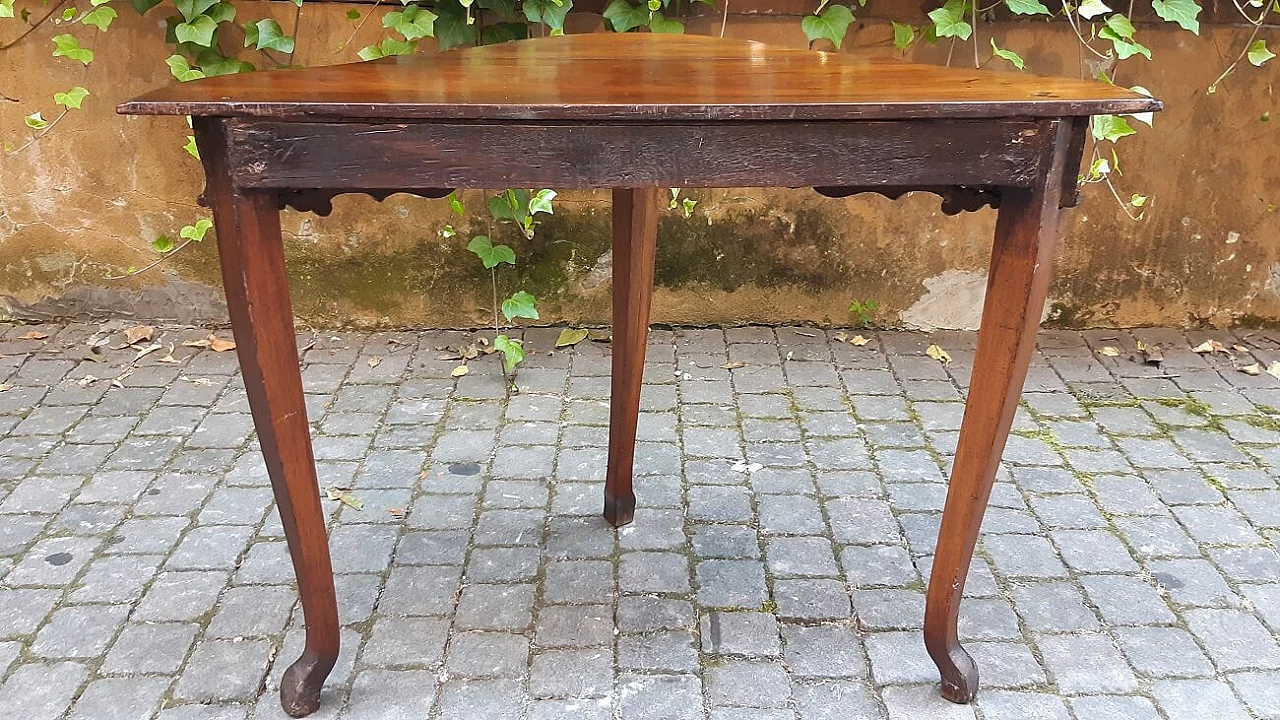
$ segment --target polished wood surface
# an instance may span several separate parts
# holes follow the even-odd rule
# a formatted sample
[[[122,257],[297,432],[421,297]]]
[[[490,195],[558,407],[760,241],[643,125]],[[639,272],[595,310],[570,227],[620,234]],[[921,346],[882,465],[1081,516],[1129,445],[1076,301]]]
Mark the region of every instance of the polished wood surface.
[[[306,628],[303,654],[282,674],[281,705],[291,716],[300,717],[318,710],[323,682],[336,662],[339,650],[339,631],[334,580],[299,367],[277,202],[273,193],[242,193],[231,186],[224,125],[216,120],[196,119],[193,124],[196,141],[207,172],[206,200],[212,208],[228,309],[251,412],[299,587]]]
[[[304,653],[284,674],[280,701],[296,717],[318,709],[321,688],[338,655],[339,627],[323,512],[319,497],[293,329],[278,208],[327,213],[334,195],[357,190],[381,199],[400,191],[438,198],[454,187],[603,187],[614,189],[612,390],[604,518],[615,526],[631,522],[637,502],[632,477],[662,188],[727,185],[812,186],[825,195],[935,193],[947,214],[999,207],[975,365],[926,598],[924,642],[940,673],[944,698],[967,703],[978,691],[978,667],[958,640],[959,609],[980,526],[1023,385],[1048,287],[1060,206],[1073,204],[1090,114],[1158,110],[1159,102],[1103,84],[902,64],[710,38],[609,34],[535,40],[355,65],[208,79],[158,91],[121,106],[123,112],[196,114],[194,128],[207,176],[206,202],[212,207],[230,313],[254,421],[295,567],[307,626]]]
[[[598,33],[519,41],[436,54],[415,54],[362,63],[214,77],[171,86],[121,105],[125,113],[257,117],[283,119],[520,120],[823,120],[939,118],[1054,117],[1158,110],[1158,101],[1100,82],[934,66],[770,46],[742,40],[680,35]]]
[[[1004,191],[997,219],[987,287],[970,384],[928,588],[924,631],[926,648],[940,670],[942,696],[957,703],[969,702],[978,691],[978,667],[959,642],[958,623],[960,604],[979,531],[1023,387],[1047,295],[1058,228],[1062,171],[1072,139],[1072,127],[1064,122],[1056,128],[1054,142],[1046,143],[1039,166],[1042,180],[1033,188],[1009,188]]]
[[[632,485],[635,446],[648,333],[651,298],[655,267],[659,188],[647,187],[639,189],[616,189],[613,193],[613,325],[609,440],[605,487],[604,517],[615,527],[632,522],[636,500]]]

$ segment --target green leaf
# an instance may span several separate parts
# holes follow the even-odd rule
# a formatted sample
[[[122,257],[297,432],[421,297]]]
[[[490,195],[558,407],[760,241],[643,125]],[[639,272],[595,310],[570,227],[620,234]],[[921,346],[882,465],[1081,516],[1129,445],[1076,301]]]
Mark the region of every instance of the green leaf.
[[[209,8],[204,14],[218,23],[234,21],[236,14],[235,8],[228,2],[219,2]]]
[[[200,69],[191,67],[187,59],[181,55],[175,54],[166,59],[166,62],[169,67],[174,78],[181,82],[185,82],[206,77]]]
[[[528,38],[529,26],[528,22],[510,22],[487,24],[481,29],[481,45],[488,45]]]
[[[1092,118],[1092,135],[1095,140],[1114,142],[1125,136],[1137,134],[1124,118],[1114,115],[1097,115]]]
[[[802,23],[802,29],[810,43],[820,39],[828,40],[839,50],[845,37],[849,26],[855,19],[853,14],[848,7],[841,5],[832,5],[820,14],[805,17]]]
[[[683,34],[685,30],[684,24],[679,20],[665,18],[661,12],[654,12],[649,23],[650,32],[662,34]]]
[[[1079,5],[1078,12],[1080,16],[1088,20],[1112,11],[1112,9],[1101,0],[1085,0]]]
[[[947,0],[944,6],[929,12],[928,17],[933,20],[936,37],[955,37],[965,41],[972,35],[972,26],[964,20],[968,5],[967,0]]]
[[[573,6],[572,0],[524,0],[522,7],[525,16],[529,22],[543,24],[549,27],[553,33],[558,30],[562,32],[566,15]]]
[[[555,344],[555,348],[572,347],[587,339],[589,335],[589,331],[584,329],[576,329],[566,328],[560,332]]]
[[[361,16],[360,11],[352,9],[347,11],[346,16],[349,20],[358,20]]]
[[[174,249],[174,243],[167,236],[161,235],[151,242],[151,246],[154,251],[162,254],[170,252]]]
[[[25,117],[24,122],[26,126],[34,130],[41,130],[48,126],[49,123],[43,118],[41,112],[37,111]]]
[[[1127,113],[1123,114],[1149,126],[1153,126],[1154,112],[1144,112],[1140,113]],[[1153,97],[1151,92],[1143,86],[1133,86],[1128,89],[1134,92],[1138,93],[1147,97]]]
[[[219,2],[219,0],[173,0],[174,5],[182,15],[184,20],[188,22],[203,14],[210,8]]]
[[[457,196],[455,191],[449,193],[448,199],[450,208],[455,214],[460,216],[464,215],[465,209],[462,202]]]
[[[245,34],[244,47],[254,46],[257,50],[274,50],[283,53],[292,53],[295,47],[294,38],[285,35],[279,23],[273,19],[263,19],[256,22],[246,23],[243,27]]]
[[[1144,206],[1149,198],[1135,193],[1132,196],[1129,202],[1130,205],[1136,208],[1140,208]]]
[[[0,18],[14,18],[14,12],[13,8],[14,0],[0,0]]]
[[[530,216],[540,212],[548,214],[553,214],[552,201],[557,194],[554,190],[544,189],[538,192],[533,198],[529,200],[528,205]]]
[[[65,92],[59,92],[54,94],[54,102],[69,110],[72,109],[80,109],[84,98],[90,94],[88,90],[83,87],[77,86],[71,88]]]
[[[1192,0],[1152,0],[1152,7],[1158,16],[1169,22],[1174,22],[1183,28],[1198,35],[1200,26],[1197,17],[1202,8]]]
[[[644,26],[649,23],[650,13],[647,7],[637,5],[633,6],[626,0],[612,0],[602,15],[612,29],[616,32],[625,32],[638,27]]]
[[[1038,0],[1004,0],[1005,5],[1014,13],[1020,15],[1052,15],[1051,11]]]
[[[255,69],[252,64],[238,59],[225,57],[215,49],[206,49],[197,56],[197,63],[206,76],[214,76],[234,74],[251,71]]]
[[[501,306],[501,311],[508,322],[518,318],[539,319],[539,315],[536,309],[536,299],[526,291],[521,290],[504,300]]]
[[[94,26],[100,31],[106,31],[117,16],[117,12],[112,8],[108,6],[100,6],[92,10],[81,17],[80,21],[82,24]]]
[[[143,16],[151,9],[160,4],[161,0],[129,0],[130,4],[139,16]]]
[[[522,223],[528,215],[528,209],[531,199],[528,192],[522,189],[508,189],[496,196],[490,198],[487,204],[490,215],[496,220]]]
[[[1253,65],[1259,67],[1276,56],[1267,47],[1265,40],[1259,39],[1250,45],[1247,55],[1248,61]]]
[[[469,16],[459,3],[455,0],[451,3],[438,3],[435,9],[438,15],[434,25],[434,36],[436,40],[438,49],[445,50],[455,47],[475,45],[477,40],[476,27],[468,21]]]
[[[434,24],[437,18],[435,13],[415,5],[408,5],[401,11],[389,13],[383,17],[383,27],[397,31],[407,40],[414,40],[424,37],[434,37]]]
[[[180,237],[198,242],[203,240],[208,230],[212,228],[212,221],[206,218],[201,218],[192,225],[184,226],[180,231]]]
[[[75,7],[70,7],[65,9],[61,15],[61,22],[69,22],[75,17],[77,12]]]
[[[416,42],[400,40],[388,37],[384,39],[379,45],[370,45],[357,52],[358,56],[363,60],[373,60],[390,56],[411,54],[416,48]]]
[[[94,51],[80,47],[78,40],[71,34],[60,34],[51,39],[55,46],[54,57],[65,57],[80,62],[87,67],[94,59]]]
[[[1024,61],[1020,56],[1014,52],[1009,50],[999,48],[996,43],[993,37],[990,41],[992,49],[993,55],[1009,62],[1019,70],[1025,70],[1025,65]]]
[[[514,370],[525,358],[525,353],[521,341],[517,340],[512,340],[505,334],[496,336],[493,345],[494,349],[502,353],[504,357],[504,364],[505,368],[508,373]]]
[[[469,242],[467,249],[481,259],[485,269],[491,269],[504,262],[513,266],[517,263],[514,251],[508,245],[493,245],[489,237],[481,235],[475,237]]]
[[[495,19],[502,23],[512,23],[520,21],[520,15],[517,10],[517,0],[476,0],[476,6],[489,11],[488,19]]]
[[[187,153],[197,160],[200,160],[199,151],[193,136],[187,136],[187,141],[183,148]]]
[[[1152,55],[1150,50],[1133,39],[1134,27],[1123,14],[1116,13],[1108,17],[1103,28],[1099,29],[1098,36],[1103,39],[1110,40],[1113,44],[1117,57],[1122,60],[1140,54],[1150,60]]]
[[[913,27],[893,21],[891,23],[894,35],[894,47],[900,50],[904,50],[914,42],[915,38],[915,31]]]
[[[210,17],[202,15],[189,22],[181,23],[175,26],[175,35],[179,43],[191,43],[203,47],[210,47],[218,24]]]

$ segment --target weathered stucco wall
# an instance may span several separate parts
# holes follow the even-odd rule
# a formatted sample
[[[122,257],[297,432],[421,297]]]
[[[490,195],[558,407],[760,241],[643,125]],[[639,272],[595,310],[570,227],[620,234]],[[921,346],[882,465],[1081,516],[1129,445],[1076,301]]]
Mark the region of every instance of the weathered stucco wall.
[[[1280,123],[1269,121],[1280,64],[1242,68],[1212,96],[1204,91],[1247,36],[1241,28],[1206,25],[1200,38],[1162,25],[1142,25],[1140,35],[1158,62],[1124,64],[1119,82],[1146,86],[1167,102],[1155,129],[1123,143],[1121,191],[1150,195],[1144,221],[1128,221],[1104,185],[1086,187],[1084,204],[1068,216],[1049,319],[1069,326],[1277,322],[1280,315]],[[70,114],[49,136],[16,155],[0,157],[0,316],[59,317],[133,313],[140,317],[202,322],[221,318],[215,247],[207,240],[131,281],[103,278],[151,261],[150,241],[206,214],[194,201],[202,186],[198,165],[181,149],[187,130],[179,118],[119,118],[110,110],[117,102],[169,81],[158,29],[162,13],[138,19],[127,7],[109,33],[96,39],[98,58],[88,69],[69,61],[48,59],[55,27],[46,27],[0,55],[0,92],[20,102],[0,102],[0,139],[18,146],[26,139],[21,117],[37,109],[54,116],[51,94],[77,84],[92,89],[84,111]],[[846,324],[850,300],[877,300],[876,324],[975,325],[995,214],[989,211],[948,219],[929,195],[892,202],[874,195],[834,201],[805,190],[692,190],[699,204],[690,220],[670,211],[661,220],[654,321],[667,323],[803,322]],[[445,203],[397,195],[380,204],[360,195],[340,197],[328,218],[287,212],[284,222],[297,314],[316,325],[466,326],[487,321],[488,275],[463,248],[472,233],[488,233],[481,193],[467,193],[468,218],[452,218]],[[608,322],[608,193],[564,193],[531,242],[505,227],[490,233],[515,247],[521,266],[501,273],[503,287],[523,287],[538,296],[544,320]],[[303,9],[296,62],[320,65],[354,59],[354,50],[377,39],[380,28],[372,19],[345,51],[336,48],[352,32],[345,5],[309,2]],[[1076,74],[1079,55],[1075,38],[1061,23],[1025,22],[994,25],[999,45],[1016,49],[1039,72]],[[797,17],[746,15],[730,17],[727,34],[796,47],[805,45]],[[848,43],[861,52],[892,54],[888,22],[874,19],[858,25]],[[292,3],[242,5],[245,17],[272,13],[289,28]],[[917,48],[915,60],[944,62],[946,46]],[[569,30],[587,32],[600,24],[596,17],[579,16]],[[689,31],[709,33],[720,18],[692,19]],[[0,45],[16,35],[17,23],[0,24]],[[439,231],[452,221],[460,235],[446,240]],[[1280,31],[1269,27],[1262,36],[1280,46]],[[923,17],[913,5],[899,16]]]

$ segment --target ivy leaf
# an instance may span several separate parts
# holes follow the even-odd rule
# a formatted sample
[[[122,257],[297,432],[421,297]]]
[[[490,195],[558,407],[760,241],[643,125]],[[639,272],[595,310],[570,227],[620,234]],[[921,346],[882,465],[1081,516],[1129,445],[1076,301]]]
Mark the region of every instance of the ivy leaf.
[[[434,24],[438,16],[434,13],[416,5],[408,5],[401,11],[388,13],[383,19],[383,27],[397,31],[407,40],[414,40],[424,37],[434,37]]]
[[[529,200],[528,205],[530,216],[541,212],[548,214],[553,214],[552,201],[557,194],[554,190],[544,189],[538,192],[533,198]]]
[[[200,160],[199,151],[193,136],[187,136],[187,141],[183,148],[190,155],[197,160]]]
[[[572,0],[525,0],[522,7],[525,16],[529,22],[543,24],[549,27],[552,35],[562,34],[565,16],[573,6]]]
[[[1112,11],[1112,9],[1101,0],[1085,0],[1079,5],[1078,12],[1080,16],[1088,20]]]
[[[187,59],[181,55],[175,54],[166,59],[166,62],[169,67],[174,78],[181,82],[185,82],[206,77],[200,69],[191,67]]]
[[[990,42],[994,56],[1006,60],[1019,70],[1025,70],[1025,65],[1024,61],[1020,56],[1014,52],[1009,50],[999,48],[996,43],[993,37]]]
[[[100,31],[106,31],[117,16],[117,12],[112,8],[108,6],[100,6],[92,10],[81,17],[80,23],[96,27]]]
[[[650,32],[662,34],[683,34],[685,30],[684,25],[680,20],[665,18],[661,12],[654,12],[649,23]]]
[[[612,0],[602,15],[612,29],[616,32],[625,32],[648,24],[650,13],[646,6],[632,6],[627,0]]]
[[[180,43],[191,43],[203,47],[211,47],[215,30],[216,31],[218,23],[208,16],[202,15],[189,22],[181,23],[175,26],[175,36]]]
[[[450,209],[456,214],[460,216],[464,215],[465,209],[463,204],[456,194],[456,190],[449,194],[448,198]]]
[[[967,0],[947,0],[944,6],[929,12],[928,17],[933,20],[936,37],[955,37],[965,41],[972,35],[972,26],[964,20],[967,7]]]
[[[373,60],[390,56],[411,54],[416,48],[416,41],[404,41],[388,37],[383,40],[379,45],[370,45],[357,52],[358,56],[363,60]]]
[[[476,0],[476,5],[481,8],[491,11],[490,15],[503,23],[513,23],[519,21],[519,16],[517,12],[517,4],[516,0]]]
[[[69,110],[72,109],[81,109],[81,105],[85,97],[90,94],[88,90],[83,87],[77,86],[63,92],[54,93],[54,102]]]
[[[1038,0],[1004,0],[1006,6],[1014,13],[1020,15],[1052,15],[1051,11]]]
[[[154,251],[162,254],[170,252],[174,249],[174,242],[164,235],[161,235],[151,242],[151,246]]]
[[[94,51],[81,47],[75,36],[68,34],[61,34],[53,37],[52,41],[55,45],[54,57],[64,57],[81,62],[85,66],[89,65],[94,59]]]
[[[848,28],[854,21],[854,16],[847,6],[839,5],[832,5],[820,14],[807,16],[802,22],[802,29],[810,43],[820,39],[825,39],[831,42],[839,50],[847,33]]]
[[[491,216],[495,219],[522,223],[528,215],[527,209],[531,201],[528,191],[521,189],[509,189],[489,199],[487,206]]]
[[[14,12],[13,8],[14,0],[0,0],[0,18],[14,18]]]
[[[234,20],[236,12],[235,8],[228,2],[218,2],[209,8],[204,14],[218,23],[227,22]]]
[[[160,4],[161,0],[129,0],[130,4],[139,16],[143,16],[151,9]]]
[[[1265,40],[1259,39],[1250,45],[1247,55],[1249,63],[1255,66],[1260,67],[1268,61],[1277,56],[1267,48]]]
[[[251,71],[255,69],[252,64],[238,59],[225,57],[215,49],[210,48],[203,51],[197,56],[197,63],[206,76],[219,76]]]
[[[504,357],[504,364],[507,372],[510,372],[525,359],[525,353],[521,341],[517,340],[512,340],[506,334],[495,337],[493,345],[494,349],[502,353]]]
[[[206,218],[201,218],[192,225],[184,226],[180,231],[180,237],[198,242],[203,240],[208,230],[212,228],[212,221]]]
[[[508,245],[493,245],[489,237],[481,235],[475,237],[469,242],[467,249],[481,259],[485,269],[491,269],[504,262],[514,266],[516,262],[516,257],[513,250]]]
[[[1130,205],[1136,208],[1140,208],[1144,206],[1149,198],[1135,193],[1132,196],[1129,202]]]
[[[1150,50],[1132,38],[1135,30],[1129,19],[1122,14],[1117,13],[1108,17],[1105,22],[1105,26],[1097,33],[1099,37],[1111,41],[1119,59],[1126,59],[1136,54],[1140,54],[1150,60],[1152,56]]]
[[[521,290],[504,300],[501,306],[501,312],[509,322],[517,318],[539,319],[539,315],[535,307],[536,299],[526,291]]]
[[[529,23],[523,22],[511,22],[497,23],[484,25],[481,31],[481,39],[480,44],[487,45],[528,38]]]
[[[1149,126],[1153,126],[1154,112],[1143,112],[1141,113],[1125,113],[1124,115],[1132,118]],[[1143,86],[1134,86],[1129,88],[1132,91],[1148,97],[1153,97],[1151,92]]]
[[[1197,17],[1202,8],[1192,0],[1152,0],[1152,7],[1158,16],[1167,21],[1176,23],[1183,28],[1198,35],[1200,26]]]
[[[361,16],[360,11],[352,9],[347,11],[346,16],[349,20],[358,20]]]
[[[202,15],[210,8],[219,2],[219,0],[173,0],[175,6],[182,15],[185,21],[189,22]]]
[[[914,42],[915,38],[915,31],[913,27],[895,21],[891,23],[894,35],[894,47],[900,50],[904,50]]]
[[[451,12],[444,12],[442,6],[437,6],[437,10],[441,10],[434,24],[434,36],[437,42],[438,49],[443,50],[455,47],[475,45],[477,38],[475,26],[468,23],[465,11]]]
[[[1125,136],[1137,134],[1124,118],[1114,115],[1097,115],[1092,118],[1092,135],[1095,140],[1103,140],[1114,142]]]
[[[48,121],[43,118],[41,112],[37,111],[25,117],[24,122],[26,126],[34,130],[41,130],[48,126]]]
[[[295,40],[285,34],[277,21],[273,19],[263,19],[256,22],[245,23],[243,27],[245,34],[244,47],[254,46],[258,50],[270,49],[284,53],[292,53],[295,47]]]

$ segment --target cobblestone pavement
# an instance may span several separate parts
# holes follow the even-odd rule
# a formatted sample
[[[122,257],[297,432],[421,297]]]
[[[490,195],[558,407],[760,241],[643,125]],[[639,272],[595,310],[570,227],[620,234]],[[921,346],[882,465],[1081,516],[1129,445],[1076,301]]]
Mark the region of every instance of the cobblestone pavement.
[[[972,334],[878,333],[858,348],[816,329],[755,327],[652,333],[636,469],[640,508],[634,525],[615,533],[599,517],[606,442],[609,348],[593,342],[550,354],[556,330],[527,331],[531,355],[508,402],[493,357],[455,381],[438,348],[464,341],[458,332],[302,336],[305,381],[323,485],[351,488],[363,510],[328,501],[345,645],[318,718],[844,720],[891,718],[1223,719],[1280,717],[1280,379],[1236,372],[1230,359],[1191,352],[1209,334],[1154,330],[1044,333],[997,484],[964,605],[961,632],[983,670],[983,691],[973,707],[945,704],[920,639],[924,588],[972,359]],[[0,501],[0,713],[9,717],[166,720],[278,718],[278,676],[299,651],[302,622],[281,535],[233,355],[180,347],[208,332],[168,328],[118,388],[109,383],[136,354],[114,333],[97,360],[85,358],[95,326],[0,328]],[[1253,350],[1234,363],[1280,359],[1278,335],[1237,333],[1211,336]],[[1137,340],[1166,347],[1164,367],[1142,366],[1128,357]],[[946,367],[923,354],[933,341],[955,359]],[[1117,359],[1095,352],[1104,345],[1122,349]]]

